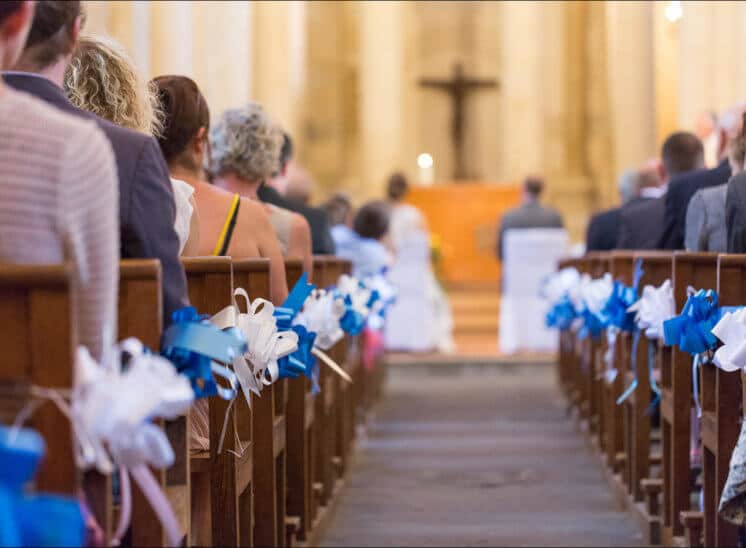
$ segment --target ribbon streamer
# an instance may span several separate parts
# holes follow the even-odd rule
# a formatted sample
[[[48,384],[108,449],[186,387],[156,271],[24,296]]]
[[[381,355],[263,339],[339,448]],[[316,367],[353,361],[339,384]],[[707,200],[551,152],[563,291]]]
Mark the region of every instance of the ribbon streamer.
[[[237,392],[237,379],[233,371],[218,363],[229,364],[233,362],[234,358],[246,352],[246,341],[242,333],[237,328],[220,329],[208,321],[207,317],[198,315],[194,307],[187,307],[173,313],[174,323],[164,332],[162,340],[162,354],[174,363],[178,370],[190,379],[196,398],[216,395],[227,401],[233,399]],[[215,376],[222,377],[228,385],[227,389],[217,384]]]

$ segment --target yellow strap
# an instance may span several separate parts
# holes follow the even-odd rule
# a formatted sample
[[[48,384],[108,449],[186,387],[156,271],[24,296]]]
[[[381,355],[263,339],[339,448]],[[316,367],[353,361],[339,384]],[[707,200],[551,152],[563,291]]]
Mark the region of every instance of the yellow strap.
[[[237,194],[235,194],[227,218],[222,229],[215,248],[213,253],[214,257],[219,255],[224,243],[225,239],[227,236],[229,229],[237,208],[241,197]]]

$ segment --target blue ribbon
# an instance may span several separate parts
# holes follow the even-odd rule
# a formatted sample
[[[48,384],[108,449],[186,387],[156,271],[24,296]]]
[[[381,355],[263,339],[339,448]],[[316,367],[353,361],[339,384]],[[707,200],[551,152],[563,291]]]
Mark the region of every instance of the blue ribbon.
[[[633,337],[632,346],[631,350],[630,367],[634,377],[628,388],[622,393],[616,401],[616,405],[620,405],[629,398],[629,397],[636,389],[638,385],[637,368],[637,355],[641,334],[640,330],[635,330]]]
[[[344,314],[340,320],[340,327],[346,333],[353,336],[358,335],[362,332],[366,324],[367,318],[359,312],[352,308],[352,300],[350,296],[346,294],[344,301],[346,309]]]
[[[654,376],[655,346],[651,340],[648,347],[648,365],[650,388],[655,395],[646,412],[646,415],[652,414],[653,411],[660,401],[661,397],[661,391],[657,384]]]
[[[238,328],[229,328],[221,330],[207,321],[207,316],[199,315],[194,307],[185,307],[173,313],[173,324],[164,332],[162,340],[162,355],[171,361],[181,373],[190,379],[196,398],[207,397],[216,395],[224,399],[232,399],[236,393],[236,376],[229,368],[212,362],[231,363],[234,357],[247,352],[247,344],[243,335]],[[221,387],[214,379],[215,374],[226,379],[232,385],[230,389]]]
[[[607,325],[616,327],[623,331],[632,332],[635,330],[635,316],[634,312],[628,312],[629,307],[633,305],[638,299],[636,286],[630,287],[626,286],[618,281],[614,281],[612,292],[603,309],[601,314],[606,320]]]
[[[45,451],[45,443],[36,431],[28,429],[14,430],[0,426],[0,546],[82,546],[85,541],[85,526],[79,502],[74,499],[55,495],[30,495],[25,492],[26,486],[31,480]]]
[[[556,328],[562,331],[568,330],[576,317],[576,312],[574,307],[568,296],[564,295],[559,301],[555,303],[547,313],[545,319],[546,326],[550,328]]]
[[[664,322],[664,328],[665,344],[669,346],[676,345],[683,351],[694,356],[715,348],[718,341],[711,331],[719,320],[723,312],[727,310],[718,307],[718,294],[712,290],[700,290],[694,294],[689,296],[682,310],[681,314]]]
[[[578,316],[583,319],[583,325],[579,331],[578,336],[580,340],[590,337],[597,340],[600,336],[602,331],[606,326],[606,318],[602,315],[596,314],[592,312],[586,307],[583,309]]]
[[[306,300],[316,286],[309,284],[307,273],[304,272],[298,280],[284,302],[280,307],[276,307],[274,313],[277,325],[280,330],[289,330],[293,320],[301,310]]]

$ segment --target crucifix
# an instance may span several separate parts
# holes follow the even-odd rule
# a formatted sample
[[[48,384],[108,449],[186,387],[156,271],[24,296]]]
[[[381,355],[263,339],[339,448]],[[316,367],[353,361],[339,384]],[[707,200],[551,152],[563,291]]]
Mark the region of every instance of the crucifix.
[[[465,101],[467,94],[478,89],[491,88],[499,88],[499,81],[494,79],[479,79],[465,76],[462,62],[458,62],[454,65],[451,79],[421,78],[419,83],[421,87],[433,88],[450,94],[453,106],[451,125],[451,137],[455,152],[454,175],[454,180],[462,180],[467,178],[464,154]]]

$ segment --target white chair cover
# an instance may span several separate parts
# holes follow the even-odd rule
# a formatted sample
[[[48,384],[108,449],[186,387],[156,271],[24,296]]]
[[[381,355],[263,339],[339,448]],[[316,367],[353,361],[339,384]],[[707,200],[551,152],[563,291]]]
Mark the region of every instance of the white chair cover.
[[[546,277],[556,270],[558,261],[569,253],[570,248],[568,233],[563,229],[512,229],[505,232],[504,239],[502,274],[502,294],[500,306],[499,345],[501,352],[509,354],[519,351],[548,352],[556,351],[558,339],[555,332],[545,327],[544,322],[548,304],[539,295],[541,284]]]

